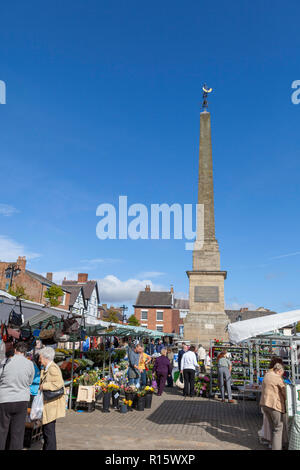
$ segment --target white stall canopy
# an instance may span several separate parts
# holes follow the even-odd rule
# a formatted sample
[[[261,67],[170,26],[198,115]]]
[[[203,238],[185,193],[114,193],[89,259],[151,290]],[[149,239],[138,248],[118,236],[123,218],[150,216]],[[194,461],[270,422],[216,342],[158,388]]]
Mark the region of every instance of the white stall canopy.
[[[287,312],[270,315],[265,315],[265,316],[247,320],[235,322],[228,325],[229,341],[233,343],[237,344],[245,340],[274,331],[289,325],[296,323],[300,321],[300,310],[295,310]]]

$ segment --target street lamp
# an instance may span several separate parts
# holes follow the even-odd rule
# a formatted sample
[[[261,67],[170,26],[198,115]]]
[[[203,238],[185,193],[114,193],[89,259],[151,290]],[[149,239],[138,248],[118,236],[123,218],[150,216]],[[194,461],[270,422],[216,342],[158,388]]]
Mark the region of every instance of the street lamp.
[[[128,307],[123,304],[120,308],[121,309],[123,313],[122,314],[122,323],[125,323],[125,311],[129,310],[128,309]]]
[[[12,283],[14,275],[18,276],[17,275],[21,272],[21,270],[18,265],[14,264],[10,264],[12,265],[7,265],[9,266],[5,269],[6,277],[6,278],[10,278],[10,282],[9,287],[10,289],[12,287]]]

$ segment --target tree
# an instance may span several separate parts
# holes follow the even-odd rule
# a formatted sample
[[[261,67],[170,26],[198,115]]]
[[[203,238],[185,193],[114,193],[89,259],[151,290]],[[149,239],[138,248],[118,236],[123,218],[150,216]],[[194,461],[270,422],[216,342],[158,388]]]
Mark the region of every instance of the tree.
[[[139,321],[135,316],[133,313],[128,319],[128,324],[132,326],[140,326],[140,322]]]
[[[25,299],[29,300],[29,298],[26,293],[25,288],[22,286],[16,286],[15,288],[9,287],[8,289],[8,293],[13,296],[16,297]]]
[[[299,333],[300,333],[300,322],[298,322],[296,326],[296,332]]]
[[[119,323],[120,319],[119,318],[118,313],[116,310],[109,308],[111,309],[107,310],[103,316],[103,320],[106,321],[113,323]]]
[[[58,286],[57,286],[54,285],[47,289],[47,290],[44,295],[46,297],[45,298],[49,299],[50,305],[55,307],[56,306],[60,305],[61,301],[59,298],[64,296],[64,293],[62,289]]]

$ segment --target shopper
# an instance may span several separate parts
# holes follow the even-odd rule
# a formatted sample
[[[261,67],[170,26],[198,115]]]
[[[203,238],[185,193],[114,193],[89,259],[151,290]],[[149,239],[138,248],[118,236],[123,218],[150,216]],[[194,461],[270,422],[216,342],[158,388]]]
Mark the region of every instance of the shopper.
[[[276,363],[273,368],[268,371],[265,375],[262,386],[262,391],[260,404],[267,418],[271,429],[272,439],[271,443],[272,445],[272,450],[282,450],[282,439],[285,415],[286,411],[285,407],[286,393],[286,387],[283,380],[284,368],[282,364]]]
[[[236,402],[232,399],[231,384],[231,375],[232,365],[230,361],[226,356],[227,356],[227,350],[224,349],[218,356],[217,358],[218,374],[222,402],[225,402],[225,396],[224,381],[226,382],[226,386],[228,397],[228,402],[230,403],[234,403]]]
[[[0,450],[8,449],[9,450],[21,450],[23,446],[26,419],[28,403],[30,398],[30,386],[34,377],[34,367],[32,362],[25,358],[27,347],[24,342],[19,342],[15,347],[14,355],[8,358],[6,362],[1,365],[0,372]]]
[[[206,372],[205,365],[206,351],[202,344],[199,344],[198,349],[198,359],[200,363],[200,370],[203,374],[204,373]]]
[[[139,361],[140,381],[140,385],[141,387],[145,387],[147,384],[147,374],[146,372],[147,366],[151,361],[151,356],[150,356],[144,352],[144,346],[141,346],[140,349],[141,351],[139,357]]]
[[[128,373],[129,385],[134,385],[138,387],[140,386],[140,373],[139,366],[140,354],[142,351],[142,345],[138,344],[133,348],[129,346],[128,349],[128,363],[129,361]]]
[[[178,370],[181,371],[181,362],[183,354],[185,354],[188,350],[188,346],[183,341],[182,345],[182,349],[179,351],[178,356]]]
[[[159,340],[158,341],[156,348],[156,352],[161,354],[161,352],[164,347],[164,345],[161,339]]]
[[[66,400],[65,402],[64,390],[62,395],[49,401],[44,400],[44,404],[42,420],[42,429],[44,441],[43,450],[56,450],[57,446],[56,441],[56,420],[65,416]],[[45,347],[39,351],[39,360],[43,368],[41,372],[40,391],[57,391],[64,388],[64,383],[61,371],[58,365],[53,361],[55,356],[55,350],[50,347]]]
[[[156,353],[156,348],[155,344],[154,339],[151,339],[151,340],[146,349],[146,353],[150,355],[151,356]]]
[[[184,382],[184,386],[183,395],[184,397],[188,396],[193,397],[195,394],[194,390],[195,376],[195,372],[196,368],[199,368],[196,358],[195,350],[195,346],[191,344],[189,351],[185,352],[182,357],[181,364],[181,371],[179,371],[183,374]]]
[[[173,366],[174,354],[171,348],[167,348],[167,356],[170,362],[171,366],[171,373],[167,378],[167,387],[173,387],[173,375],[172,377]]]
[[[169,376],[172,374],[172,369],[171,364],[167,356],[167,351],[164,347],[161,351],[161,356],[157,357],[154,364],[153,371],[155,373],[156,373],[158,388],[158,396],[161,396],[164,390],[167,378]]]
[[[39,354],[35,354],[33,358],[33,362],[35,374],[34,377],[32,384],[30,386],[30,407],[34,398],[38,393],[40,382],[40,375],[39,358]]]

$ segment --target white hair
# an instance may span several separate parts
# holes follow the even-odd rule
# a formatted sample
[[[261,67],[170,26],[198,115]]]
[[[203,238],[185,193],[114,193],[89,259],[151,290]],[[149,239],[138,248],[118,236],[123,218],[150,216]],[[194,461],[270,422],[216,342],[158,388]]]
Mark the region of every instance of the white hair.
[[[53,361],[53,360],[55,356],[55,350],[53,348],[49,347],[44,347],[46,348],[42,348],[39,352],[39,355],[45,357],[43,358],[50,360],[48,361]]]

